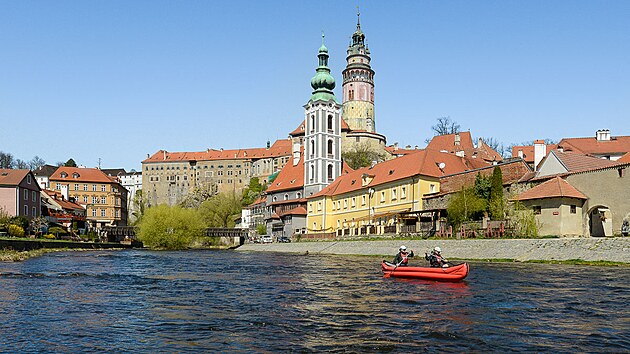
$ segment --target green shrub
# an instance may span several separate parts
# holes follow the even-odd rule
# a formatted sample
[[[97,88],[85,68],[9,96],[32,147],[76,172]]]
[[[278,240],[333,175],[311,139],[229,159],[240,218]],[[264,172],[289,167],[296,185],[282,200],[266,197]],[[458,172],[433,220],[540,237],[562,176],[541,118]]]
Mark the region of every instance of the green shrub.
[[[60,235],[66,235],[68,232],[64,229],[60,227],[56,227],[56,226],[48,229],[49,234]]]
[[[55,235],[51,234],[45,234],[44,233],[43,238],[48,239],[54,239],[56,238]]]
[[[187,209],[177,206],[170,207],[165,205],[159,205],[159,206],[147,209],[143,218],[139,225],[138,233],[138,237],[147,247],[155,249],[165,249],[172,250],[189,248],[196,240],[204,235],[206,227],[197,210],[193,209]]]
[[[260,235],[266,235],[267,232],[266,225],[262,224],[259,224],[256,228],[257,233]]]
[[[8,234],[13,237],[24,237],[25,231],[24,233],[24,229],[20,226],[14,224],[10,224],[8,227]]]

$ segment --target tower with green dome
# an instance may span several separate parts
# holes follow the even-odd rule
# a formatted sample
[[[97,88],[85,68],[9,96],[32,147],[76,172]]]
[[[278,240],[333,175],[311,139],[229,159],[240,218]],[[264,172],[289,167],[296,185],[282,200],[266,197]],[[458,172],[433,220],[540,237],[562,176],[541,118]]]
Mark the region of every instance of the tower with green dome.
[[[304,164],[304,185],[305,197],[318,192],[337,178],[341,173],[341,106],[334,95],[335,81],[328,66],[328,50],[324,44],[324,37],[322,33],[322,44],[319,49],[318,58],[319,63],[315,75],[311,80],[312,94],[308,102],[304,107],[305,111],[305,132],[304,151],[305,155]]]

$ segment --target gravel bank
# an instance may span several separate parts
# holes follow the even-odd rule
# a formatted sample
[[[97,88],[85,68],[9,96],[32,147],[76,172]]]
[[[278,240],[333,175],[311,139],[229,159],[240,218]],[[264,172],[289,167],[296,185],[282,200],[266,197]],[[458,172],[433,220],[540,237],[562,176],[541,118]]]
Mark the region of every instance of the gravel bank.
[[[325,254],[339,254],[368,255],[387,257],[393,257],[401,244],[405,244],[408,249],[413,249],[418,256],[422,256],[435,246],[440,246],[445,257],[449,258],[467,260],[509,259],[521,261],[539,260],[543,261],[566,260],[603,261],[630,263],[630,237],[619,238],[571,238],[549,239],[461,240],[404,240],[352,241],[330,241],[261,244],[246,244],[236,249],[242,251],[260,251],[294,253]]]

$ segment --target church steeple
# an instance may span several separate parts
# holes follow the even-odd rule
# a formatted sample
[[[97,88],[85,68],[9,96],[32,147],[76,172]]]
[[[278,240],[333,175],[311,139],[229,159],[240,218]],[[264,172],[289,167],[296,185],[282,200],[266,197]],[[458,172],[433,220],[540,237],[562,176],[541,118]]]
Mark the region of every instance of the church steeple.
[[[333,91],[336,85],[335,81],[331,74],[331,70],[328,66],[328,50],[324,43],[324,35],[322,32],[322,44],[319,50],[318,59],[319,57],[319,65],[316,70],[316,74],[311,81],[311,86],[313,89],[311,101],[320,100],[326,101],[331,100],[336,101]]]
[[[322,44],[318,52],[319,64],[316,70],[316,75],[312,78],[311,83],[313,90],[311,98],[305,106],[305,131],[304,150],[305,154],[304,167],[304,187],[305,197],[318,192],[341,174],[341,106],[337,101],[334,95],[335,81],[331,74],[328,65],[328,50],[324,44],[324,37],[322,33]]]
[[[352,40],[347,50],[347,65],[343,73],[343,118],[349,126],[351,130],[363,131],[372,133],[376,132],[375,124],[374,103],[374,72],[370,65],[370,52],[365,41],[365,34],[361,31],[360,17],[360,13],[357,8],[357,23],[355,32],[352,35]]]

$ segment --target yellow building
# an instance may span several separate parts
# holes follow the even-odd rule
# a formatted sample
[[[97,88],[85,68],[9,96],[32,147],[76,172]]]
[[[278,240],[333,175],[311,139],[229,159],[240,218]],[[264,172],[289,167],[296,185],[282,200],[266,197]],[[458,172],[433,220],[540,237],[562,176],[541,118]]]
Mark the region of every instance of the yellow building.
[[[86,218],[91,227],[95,228],[99,228],[111,226],[127,226],[127,190],[122,186],[117,177],[111,177],[107,175],[99,169],[93,168],[59,167],[49,179],[51,189],[59,192],[66,196],[69,201],[72,197],[79,204],[86,207]]]
[[[439,177],[469,170],[471,166],[467,158],[432,150],[419,150],[413,153],[351,172],[341,176],[318,193],[308,198],[307,233],[346,236],[393,233],[404,232],[406,227],[415,226],[419,219],[419,212],[423,210],[422,197],[427,194],[440,192]]]

